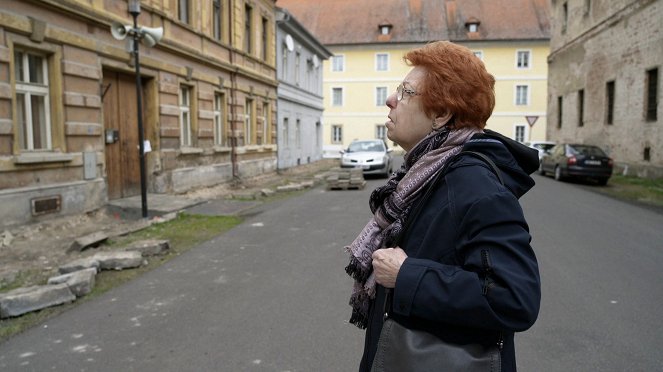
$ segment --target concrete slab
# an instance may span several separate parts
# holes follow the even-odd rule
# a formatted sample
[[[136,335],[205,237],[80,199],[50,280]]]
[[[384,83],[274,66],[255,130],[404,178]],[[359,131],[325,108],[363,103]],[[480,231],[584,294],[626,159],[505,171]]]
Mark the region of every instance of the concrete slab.
[[[159,216],[185,209],[206,202],[203,200],[196,200],[176,195],[162,194],[148,194],[146,200],[148,212],[148,218]],[[115,215],[121,218],[130,219],[142,219],[142,199],[140,195],[127,198],[112,200],[106,205],[107,210],[111,215]]]

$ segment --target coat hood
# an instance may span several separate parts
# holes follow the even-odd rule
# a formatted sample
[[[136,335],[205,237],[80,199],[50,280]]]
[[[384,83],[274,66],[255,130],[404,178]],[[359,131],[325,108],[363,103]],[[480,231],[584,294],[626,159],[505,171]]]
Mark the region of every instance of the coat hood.
[[[463,147],[463,151],[473,151],[482,153],[488,156],[493,160],[500,170],[505,185],[518,199],[535,185],[535,181],[529,176],[539,168],[538,151],[528,147],[499,133],[489,130],[484,130],[484,133],[479,133],[473,136]]]

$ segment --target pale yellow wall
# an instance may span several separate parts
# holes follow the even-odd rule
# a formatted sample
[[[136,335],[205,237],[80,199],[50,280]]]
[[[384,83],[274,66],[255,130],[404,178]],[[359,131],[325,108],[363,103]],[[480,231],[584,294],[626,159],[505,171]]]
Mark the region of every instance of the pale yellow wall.
[[[345,55],[345,72],[334,72],[331,68],[332,60],[325,61],[323,68],[324,103],[325,109],[323,117],[324,127],[324,145],[331,145],[331,125],[340,123],[343,127],[343,145],[347,146],[353,139],[375,138],[375,125],[385,123],[389,109],[385,106],[375,106],[375,87],[386,86],[389,94],[393,93],[398,85],[411,68],[404,64],[402,57],[406,52],[417,45],[394,46],[362,45],[363,46],[329,47],[334,55]],[[548,43],[544,42],[474,43],[465,45],[472,50],[483,52],[483,59],[489,72],[496,77],[496,107],[486,126],[511,137],[515,135],[514,124],[527,124],[526,115],[539,116],[531,132],[531,140],[544,140],[546,131],[547,67]],[[515,106],[515,84],[529,85],[530,99],[528,106]],[[531,67],[527,69],[516,69],[516,50],[529,50],[531,54]],[[387,72],[376,71],[375,61],[377,53],[389,53],[389,68]],[[344,91],[343,107],[332,106],[332,87],[341,87]],[[525,140],[530,138],[528,125]]]

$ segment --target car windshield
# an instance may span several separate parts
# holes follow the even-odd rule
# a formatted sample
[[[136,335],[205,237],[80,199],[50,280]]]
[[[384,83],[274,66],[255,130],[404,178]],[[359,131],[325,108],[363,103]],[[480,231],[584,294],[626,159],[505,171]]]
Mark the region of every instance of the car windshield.
[[[570,150],[573,155],[596,156],[600,156],[605,157],[606,155],[600,148],[595,146],[581,145],[571,145]]]
[[[534,144],[533,147],[541,150],[546,151],[550,150],[551,148],[555,146],[555,144],[546,144],[543,143],[539,144]]]
[[[384,152],[384,144],[379,141],[359,141],[357,142],[352,142],[348,148],[348,152]]]

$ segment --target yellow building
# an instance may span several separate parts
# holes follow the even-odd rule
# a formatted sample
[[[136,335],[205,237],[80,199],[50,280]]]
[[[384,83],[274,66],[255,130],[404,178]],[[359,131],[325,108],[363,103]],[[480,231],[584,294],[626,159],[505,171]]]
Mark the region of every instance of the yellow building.
[[[546,133],[546,98],[547,58],[549,47],[548,1],[538,0],[448,1],[430,0],[389,1],[367,0],[359,2],[329,1],[317,3],[304,0],[278,0],[277,4],[293,13],[334,55],[323,65],[324,103],[324,143],[330,156],[347,145],[354,139],[385,138],[388,109],[384,103],[410,69],[401,59],[408,50],[436,40],[449,40],[468,47],[485,63],[487,68],[496,78],[496,107],[486,126],[520,141],[544,140]],[[535,124],[530,127],[527,117]]]

